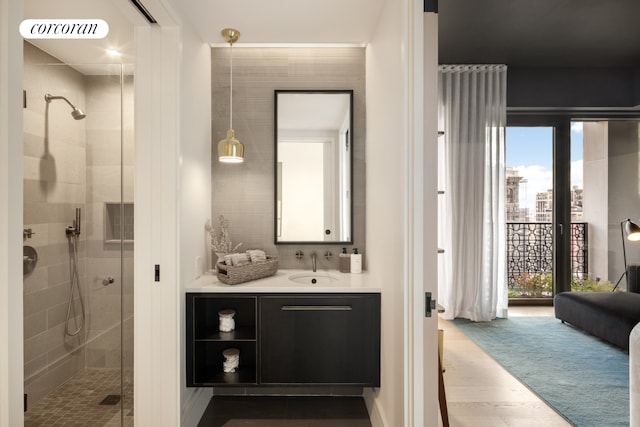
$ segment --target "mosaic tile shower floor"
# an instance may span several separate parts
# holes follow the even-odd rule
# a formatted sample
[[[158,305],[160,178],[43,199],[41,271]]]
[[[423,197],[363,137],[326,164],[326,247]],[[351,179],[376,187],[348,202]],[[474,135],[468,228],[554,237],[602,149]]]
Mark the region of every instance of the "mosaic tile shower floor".
[[[25,412],[25,427],[111,427],[120,426],[120,414],[121,404],[109,405],[100,404],[108,395],[120,395],[120,371],[108,369],[87,369],[63,384]],[[133,426],[133,386],[131,381],[126,381],[124,392],[124,421],[123,426]],[[131,372],[125,372],[125,378],[132,378]]]

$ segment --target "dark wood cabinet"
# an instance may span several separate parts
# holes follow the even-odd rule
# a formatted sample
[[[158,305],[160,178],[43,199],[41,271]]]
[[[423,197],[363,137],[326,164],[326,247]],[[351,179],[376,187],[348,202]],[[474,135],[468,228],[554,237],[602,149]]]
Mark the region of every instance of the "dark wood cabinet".
[[[252,294],[186,293],[186,350],[187,386],[196,386],[309,385],[351,385],[377,387],[380,382],[380,293],[290,294]],[[236,373],[223,373],[223,351],[229,348],[240,349],[240,366]],[[219,311],[226,309],[234,309],[235,330],[231,332],[219,332]]]
[[[264,296],[260,302],[260,383],[265,384],[345,384],[363,386],[379,386],[380,358],[380,300],[377,294],[344,295]]]

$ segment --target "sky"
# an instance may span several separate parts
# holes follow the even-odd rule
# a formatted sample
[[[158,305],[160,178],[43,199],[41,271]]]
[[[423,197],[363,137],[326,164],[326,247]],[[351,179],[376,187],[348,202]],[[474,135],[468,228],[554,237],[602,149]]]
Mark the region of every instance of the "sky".
[[[522,177],[527,179],[527,184],[521,184],[520,191],[520,206],[529,208],[531,212],[535,212],[535,198],[537,193],[552,189],[552,162],[553,158],[552,147],[553,140],[551,127],[508,127],[506,133],[506,166],[517,169]],[[582,188],[582,158],[583,154],[582,143],[582,122],[573,122],[571,128],[571,168],[572,186],[576,185]]]

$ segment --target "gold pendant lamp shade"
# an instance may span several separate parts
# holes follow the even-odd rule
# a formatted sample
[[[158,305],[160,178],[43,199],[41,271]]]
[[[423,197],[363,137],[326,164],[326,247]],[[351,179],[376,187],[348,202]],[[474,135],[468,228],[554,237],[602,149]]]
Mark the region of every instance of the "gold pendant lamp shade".
[[[220,162],[231,163],[239,163],[243,162],[244,156],[244,145],[240,141],[235,138],[235,133],[233,129],[228,129],[226,138],[222,140],[218,143],[218,157]]]
[[[233,116],[233,57],[232,46],[239,38],[240,34],[237,30],[230,28],[226,28],[221,31],[224,38],[230,45],[230,119],[229,129],[227,131],[226,138],[218,142],[218,158],[220,162],[229,163],[242,163],[244,159],[244,145],[236,138],[232,120]]]

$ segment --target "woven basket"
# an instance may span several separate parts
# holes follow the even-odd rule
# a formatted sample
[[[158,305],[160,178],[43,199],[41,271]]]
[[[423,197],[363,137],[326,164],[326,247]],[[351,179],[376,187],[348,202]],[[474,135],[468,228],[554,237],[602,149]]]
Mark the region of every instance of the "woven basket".
[[[217,262],[217,276],[220,281],[221,282],[228,285],[233,285],[274,275],[278,269],[278,258],[274,257],[268,256],[266,261],[251,263],[241,266],[236,266],[228,265],[224,262]]]

